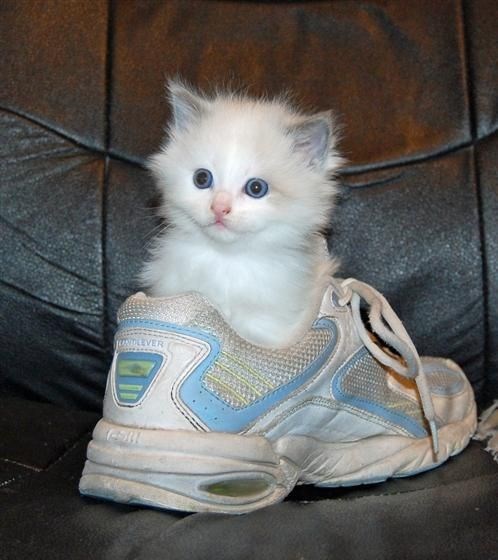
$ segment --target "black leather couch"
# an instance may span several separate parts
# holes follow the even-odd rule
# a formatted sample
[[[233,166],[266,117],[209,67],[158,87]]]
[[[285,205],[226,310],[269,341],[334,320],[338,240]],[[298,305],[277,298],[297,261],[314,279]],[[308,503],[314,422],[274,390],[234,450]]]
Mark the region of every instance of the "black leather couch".
[[[481,408],[498,396],[498,2],[494,0],[458,0],[295,2],[143,0],[3,0],[0,5],[0,551],[1,559],[170,559],[183,558],[332,559],[498,559],[498,466],[478,442],[440,468],[412,478],[366,487],[332,490],[298,487],[285,502],[245,516],[186,514],[131,507],[81,498],[77,489],[87,443],[101,407],[118,305],[137,288],[135,279],[157,221],[153,212],[159,201],[143,162],[159,145],[169,113],[162,88],[166,77],[179,74],[200,87],[229,82],[246,84],[254,94],[290,89],[304,106],[336,109],[345,128],[342,148],[350,162],[343,172],[343,192],[329,229],[330,250],[342,258],[342,272],[373,284],[388,296],[423,354],[449,355],[465,368]]]

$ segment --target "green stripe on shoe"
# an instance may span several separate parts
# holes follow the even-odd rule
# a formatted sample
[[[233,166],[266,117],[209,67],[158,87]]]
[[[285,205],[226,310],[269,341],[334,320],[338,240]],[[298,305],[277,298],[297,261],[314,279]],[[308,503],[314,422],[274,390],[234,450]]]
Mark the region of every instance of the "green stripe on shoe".
[[[118,361],[118,365],[117,370],[118,375],[125,377],[148,377],[154,366],[155,365],[153,361],[143,360],[130,360],[124,359]]]
[[[140,392],[143,387],[141,385],[129,384],[121,384],[120,382],[119,387],[120,391],[133,391]]]

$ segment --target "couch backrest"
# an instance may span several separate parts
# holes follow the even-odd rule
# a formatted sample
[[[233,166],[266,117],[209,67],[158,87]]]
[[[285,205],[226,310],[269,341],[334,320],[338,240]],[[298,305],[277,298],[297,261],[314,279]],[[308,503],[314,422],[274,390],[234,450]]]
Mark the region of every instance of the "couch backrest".
[[[481,400],[498,395],[498,191],[496,170],[498,161],[498,45],[496,39],[497,5],[494,0],[393,2],[268,2],[210,1],[126,2],[49,0],[42,4],[20,0],[2,2],[0,45],[0,299],[1,391],[83,408],[100,408],[111,351],[116,311],[121,301],[137,288],[136,275],[155,226],[154,208],[159,202],[144,162],[160,144],[169,111],[163,93],[164,78],[178,74],[201,88],[223,83],[246,84],[254,95],[290,90],[305,107],[336,110],[344,127],[342,148],[349,162],[343,173],[344,190],[329,230],[330,249],[342,259],[342,275],[354,275],[385,291],[423,353],[449,355],[463,365]]]

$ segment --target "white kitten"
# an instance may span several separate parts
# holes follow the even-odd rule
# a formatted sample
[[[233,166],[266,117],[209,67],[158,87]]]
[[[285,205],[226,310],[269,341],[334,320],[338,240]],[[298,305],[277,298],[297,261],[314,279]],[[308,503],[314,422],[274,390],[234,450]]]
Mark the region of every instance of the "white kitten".
[[[330,112],[307,116],[297,113],[284,101],[257,100],[234,94],[219,94],[209,99],[176,82],[170,82],[169,89],[173,117],[167,142],[150,161],[150,167],[156,177],[163,199],[161,214],[171,226],[158,238],[149,261],[142,272],[142,280],[153,296],[167,296],[189,291],[201,292],[216,306],[239,334],[256,344],[279,347],[292,343],[308,329],[315,317],[323,292],[334,269],[319,231],[327,224],[336,188],[332,176],[342,161],[335,149],[335,140]]]

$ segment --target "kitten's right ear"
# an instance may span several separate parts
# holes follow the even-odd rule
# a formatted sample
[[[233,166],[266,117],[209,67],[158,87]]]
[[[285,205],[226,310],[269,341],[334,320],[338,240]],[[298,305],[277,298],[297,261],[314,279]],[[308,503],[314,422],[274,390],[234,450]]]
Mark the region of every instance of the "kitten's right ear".
[[[167,85],[168,95],[172,110],[174,128],[181,130],[186,128],[204,112],[207,108],[207,101],[180,82],[174,80],[170,80]]]

